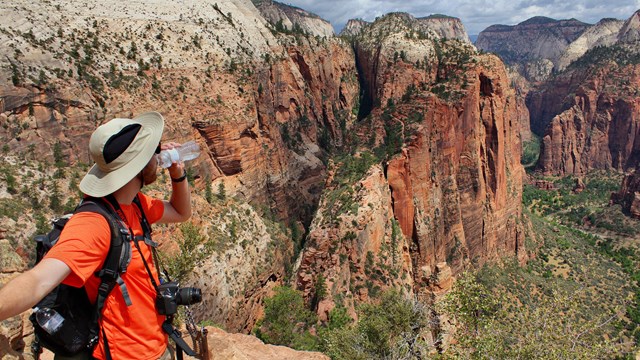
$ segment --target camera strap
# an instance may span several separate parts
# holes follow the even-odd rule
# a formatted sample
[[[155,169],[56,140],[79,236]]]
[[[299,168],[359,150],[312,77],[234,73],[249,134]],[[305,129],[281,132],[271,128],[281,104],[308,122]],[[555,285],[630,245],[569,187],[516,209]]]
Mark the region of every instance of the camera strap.
[[[180,332],[176,329],[173,326],[169,320],[165,320],[162,326],[163,331],[168,334],[171,339],[173,340],[176,345],[177,349],[178,360],[182,359],[182,350],[188,355],[193,357],[197,355],[196,354],[183,339]]]

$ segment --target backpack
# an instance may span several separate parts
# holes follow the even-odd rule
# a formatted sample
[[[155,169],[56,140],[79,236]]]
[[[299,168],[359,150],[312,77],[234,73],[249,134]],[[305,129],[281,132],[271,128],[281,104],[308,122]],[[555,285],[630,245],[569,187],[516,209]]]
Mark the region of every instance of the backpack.
[[[106,199],[92,198],[85,198],[75,210],[73,214],[83,212],[93,212],[101,214],[109,224],[111,232],[110,247],[102,269],[95,273],[101,280],[96,301],[92,305],[84,287],[77,288],[63,284],[59,285],[34,306],[34,311],[30,317],[36,337],[36,348],[34,354],[39,354],[39,346],[43,346],[56,354],[64,356],[71,356],[84,352],[90,352],[98,341],[100,332],[99,321],[105,301],[114,287],[119,284],[127,305],[131,305],[131,301],[120,275],[125,272],[131,259],[131,243],[133,239],[127,226],[107,202],[113,203],[115,199],[110,197]],[[52,221],[53,225],[52,229],[48,234],[35,236],[37,264],[57,242],[64,227],[73,215],[69,214]],[[38,316],[42,321],[42,312],[52,313],[49,309],[55,310],[64,319],[57,330],[50,333],[43,328],[38,321]],[[146,236],[151,233],[145,218],[143,228]],[[139,208],[144,219],[144,213],[137,197],[134,201]]]

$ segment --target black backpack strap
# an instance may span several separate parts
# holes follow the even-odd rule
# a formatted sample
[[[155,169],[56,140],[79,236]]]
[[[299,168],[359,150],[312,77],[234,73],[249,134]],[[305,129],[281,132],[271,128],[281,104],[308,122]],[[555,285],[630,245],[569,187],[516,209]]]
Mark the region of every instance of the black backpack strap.
[[[102,333],[104,341],[104,345],[105,353],[106,360],[113,360],[112,356],[111,356],[109,344],[107,340],[107,337],[105,332],[103,328]]]
[[[143,232],[143,237],[134,236],[124,221],[125,217],[117,201],[113,195],[109,195],[104,198],[86,198],[76,211],[92,211],[102,214],[109,223],[111,231],[111,244],[103,268],[95,274],[102,279],[98,291],[96,303],[96,309],[90,330],[90,339],[97,344],[100,334],[99,321],[105,301],[117,283],[120,287],[126,303],[130,307],[131,301],[125,284],[120,276],[126,269],[131,259],[131,242],[133,242],[137,249],[142,254],[138,244],[138,240],[144,240],[145,244],[151,247],[154,258],[157,264],[156,243],[151,240],[151,228],[137,194],[133,201],[138,208],[141,215],[140,221]],[[111,359],[109,346],[104,329],[102,332],[107,360]],[[154,287],[157,288],[157,284],[154,279],[147,263],[142,255],[142,259]]]
[[[143,236],[132,236],[133,243],[141,255],[142,252],[138,242],[142,240],[151,249],[152,257],[157,269],[160,270],[159,263],[159,259],[156,248],[159,245],[151,239],[151,226],[146,217],[146,215],[139,198],[138,193],[132,201],[139,210],[140,217],[139,221],[143,232]],[[107,195],[105,198],[121,219],[125,216],[117,201],[113,195]],[[158,285],[144,256],[140,256],[149,276],[151,282],[154,288],[157,289]]]
[[[90,330],[91,347],[97,343],[100,331],[99,328],[99,318],[101,317],[103,308],[107,298],[116,285],[120,285],[126,304],[131,306],[131,300],[125,285],[120,276],[121,273],[125,272],[131,258],[131,234],[129,230],[121,220],[117,213],[102,199],[94,198],[86,198],[78,207],[75,212],[93,212],[101,214],[107,221],[109,225],[111,233],[110,246],[103,267],[96,274],[101,280],[98,290]]]

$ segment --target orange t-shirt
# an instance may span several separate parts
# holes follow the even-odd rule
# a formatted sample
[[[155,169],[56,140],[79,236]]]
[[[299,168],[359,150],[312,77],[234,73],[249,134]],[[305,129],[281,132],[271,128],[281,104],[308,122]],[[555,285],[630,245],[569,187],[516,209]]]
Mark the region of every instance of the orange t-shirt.
[[[156,293],[137,248],[131,243],[132,257],[127,270],[121,276],[129,293],[132,305],[127,307],[119,285],[115,286],[106,300],[101,321],[101,328],[106,334],[110,352],[113,359],[158,359],[166,349],[168,341],[167,335],[160,329],[166,317],[157,314],[155,307],[155,299]],[[79,288],[84,285],[91,301],[95,302],[100,279],[93,274],[102,268],[109,248],[111,236],[108,222],[101,214],[89,212],[81,212],[73,216],[65,226],[58,242],[47,254],[45,258],[54,258],[62,261],[71,268],[71,273],[62,283]],[[155,223],[162,217],[164,210],[164,202],[139,193],[140,202],[149,223]],[[143,235],[138,208],[133,204],[125,205],[119,204],[126,218],[125,221],[135,235]],[[138,245],[158,284],[158,277],[149,247],[141,241]],[[105,359],[104,340],[101,332],[99,342],[94,351],[93,356],[98,359]]]

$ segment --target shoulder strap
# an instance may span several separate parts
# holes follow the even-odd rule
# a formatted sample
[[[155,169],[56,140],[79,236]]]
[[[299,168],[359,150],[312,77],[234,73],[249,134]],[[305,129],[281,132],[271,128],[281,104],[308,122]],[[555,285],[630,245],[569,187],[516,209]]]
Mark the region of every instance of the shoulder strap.
[[[139,242],[141,240],[151,249],[152,257],[157,269],[160,270],[157,249],[158,244],[151,239],[151,227],[146,217],[146,215],[139,198],[139,194],[137,194],[132,201],[138,209],[140,214],[140,222],[143,232],[143,236],[131,236],[133,243],[141,255],[142,253]],[[123,214],[118,217],[120,218],[124,218],[124,214],[119,204],[113,195],[107,195],[105,198],[111,205],[116,214]],[[158,285],[144,256],[141,256],[143,263],[148,273],[151,282],[154,288],[157,289]]]
[[[125,272],[131,259],[131,235],[128,229],[113,208],[106,203],[105,200],[98,198],[85,198],[80,205],[76,208],[75,213],[84,212],[93,212],[101,214],[107,221],[109,225],[111,234],[109,250],[102,268],[95,274],[101,279],[95,304],[92,321],[89,328],[92,347],[98,341],[99,331],[99,321],[106,299],[117,283],[120,286],[125,302],[129,306],[132,304],[126,287],[120,276],[121,273]]]

